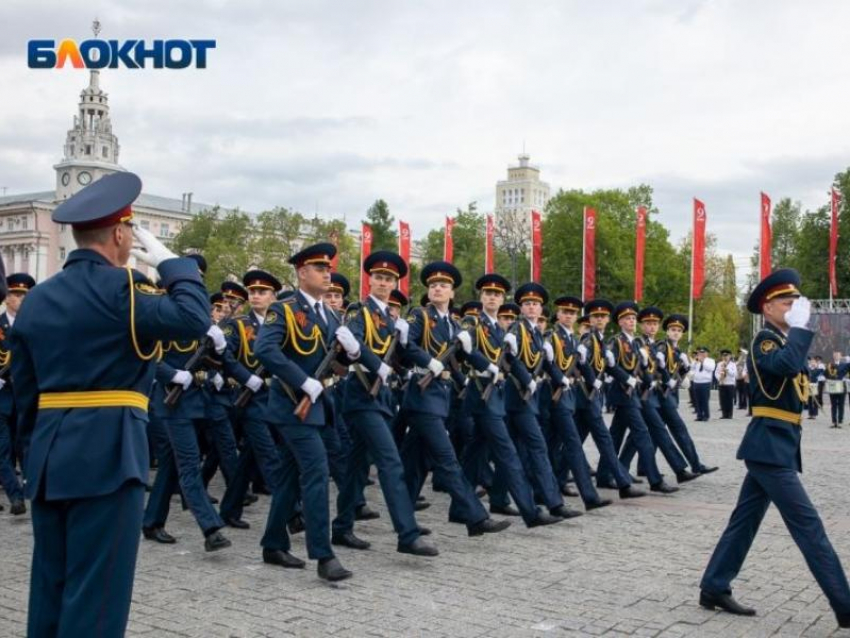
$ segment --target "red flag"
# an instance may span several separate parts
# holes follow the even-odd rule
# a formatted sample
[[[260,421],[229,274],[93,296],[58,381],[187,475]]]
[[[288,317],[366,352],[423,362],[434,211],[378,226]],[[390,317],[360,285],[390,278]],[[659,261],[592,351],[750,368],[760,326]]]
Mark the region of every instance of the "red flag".
[[[539,211],[531,210],[531,217],[532,256],[531,263],[531,280],[539,283],[542,271],[542,230],[541,215]]]
[[[596,212],[593,208],[585,207],[583,216],[584,220],[583,245],[583,301],[587,301],[591,299],[595,296],[595,244]]]
[[[368,257],[371,252],[372,236],[372,230],[370,225],[363,223],[361,231],[361,244],[360,257],[361,261],[360,286],[360,299],[363,300],[370,294],[370,286],[369,279],[362,267],[363,261]]]
[[[486,232],[485,255],[485,274],[494,272],[494,245],[495,225],[493,215],[486,215]]]
[[[336,229],[333,229],[329,234],[330,243],[338,249],[338,244],[339,235]],[[338,270],[339,253],[337,249],[337,251],[331,261],[331,270],[336,273]]]
[[[838,219],[841,196],[839,192],[833,187],[831,191],[831,221],[829,251],[829,271],[830,293],[833,297],[838,296],[838,291],[836,270],[837,248],[839,235],[838,226]]]
[[[700,299],[702,295],[705,277],[705,244],[706,212],[704,203],[695,198],[694,201],[694,221],[692,245],[692,299]]]
[[[403,221],[399,221],[399,254],[409,267],[411,247],[409,223]],[[408,274],[399,281],[399,289],[405,296],[409,295],[409,270]]]
[[[444,261],[451,263],[453,262],[453,228],[455,224],[455,219],[446,216],[444,252]]]
[[[760,248],[760,279],[764,279],[771,271],[771,261],[772,241],[770,220],[771,212],[771,201],[768,195],[762,192],[761,195],[761,225]]]
[[[636,302],[641,302],[643,295],[644,265],[647,211],[643,205],[636,208],[637,216],[635,264],[635,285],[634,298]]]

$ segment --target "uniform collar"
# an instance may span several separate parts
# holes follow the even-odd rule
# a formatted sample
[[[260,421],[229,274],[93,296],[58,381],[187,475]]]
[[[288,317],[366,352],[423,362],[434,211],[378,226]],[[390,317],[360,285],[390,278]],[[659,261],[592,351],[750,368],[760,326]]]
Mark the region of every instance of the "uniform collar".
[[[303,290],[304,289],[299,289],[299,293],[305,300],[310,307],[310,308],[315,310],[316,303],[321,303]]]
[[[78,261],[89,261],[103,265],[112,266],[112,264],[101,254],[94,250],[86,248],[79,248],[70,252],[64,264],[63,269],[67,267],[71,264]]]
[[[379,300],[374,295],[370,294],[368,298],[372,303],[376,305],[381,312],[385,315],[387,315],[388,306],[386,303]]]

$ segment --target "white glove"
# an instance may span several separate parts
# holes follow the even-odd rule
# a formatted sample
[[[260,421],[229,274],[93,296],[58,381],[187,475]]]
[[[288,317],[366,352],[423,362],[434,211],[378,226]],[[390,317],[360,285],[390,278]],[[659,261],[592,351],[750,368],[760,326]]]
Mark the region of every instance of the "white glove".
[[[688,366],[690,365],[690,361],[686,352],[681,352],[679,356],[679,360],[683,365]]]
[[[245,386],[249,388],[252,392],[256,393],[263,387],[264,383],[262,378],[256,375],[251,375],[247,381],[246,380]]]
[[[149,231],[137,225],[133,225],[133,232],[136,238],[144,249],[144,252],[137,249],[132,249],[131,253],[140,261],[156,268],[165,260],[176,258],[177,256],[163,244]]]
[[[392,368],[387,364],[382,362],[377,372],[377,373],[381,380],[383,384],[386,384],[388,376],[392,373]]]
[[[537,383],[533,378],[528,385],[527,388],[529,394],[533,395],[535,392],[537,388]]]
[[[514,334],[507,334],[504,338],[503,342],[504,346],[508,347],[510,354],[514,356],[518,355],[518,347],[516,337]]]
[[[301,386],[301,390],[305,392],[309,397],[312,403],[315,404],[323,391],[323,387],[321,383],[312,377],[308,377]]]
[[[428,364],[427,367],[434,376],[438,376],[444,371],[445,367],[438,359],[432,358]]]
[[[565,388],[569,389],[571,387],[573,380],[569,377],[566,376],[562,377],[562,384]]]
[[[638,351],[640,355],[643,366],[646,366],[648,363],[648,356],[646,350],[643,348],[639,348]]]
[[[627,382],[628,386],[632,387],[633,388],[637,386],[637,380],[634,376],[630,376]]]
[[[668,387],[671,389],[675,389],[677,385],[677,380],[673,378],[671,378],[667,383]]]
[[[608,367],[614,367],[616,363],[613,353],[609,350],[605,352],[605,357]]]
[[[545,354],[546,358],[550,363],[554,361],[554,351],[552,345],[548,341],[543,344],[543,350]]]
[[[214,386],[217,391],[221,391],[224,385],[224,380],[221,374],[215,373],[212,378],[212,382]]]
[[[221,329],[216,325],[211,325],[206,334],[212,339],[216,353],[221,354],[225,351],[227,344],[225,337]]]
[[[408,342],[409,330],[409,325],[407,321],[403,318],[395,319],[395,328],[399,334],[399,341],[402,346],[406,346]]]
[[[466,354],[471,354],[472,350],[472,341],[471,337],[469,333],[465,331],[458,332],[457,338]]]
[[[585,345],[579,344],[577,348],[578,353],[580,358],[580,363],[584,364],[587,360],[588,350]]]
[[[357,358],[360,353],[360,344],[351,332],[349,328],[345,326],[341,326],[335,331],[335,336],[337,340],[346,352],[350,358]]]
[[[785,313],[785,319],[789,326],[793,328],[805,328],[809,321],[811,310],[811,303],[807,298],[802,296],[794,300],[793,304],[790,310]]]
[[[599,390],[603,387],[603,383],[602,379],[598,378],[596,378],[593,384],[594,389]]]
[[[657,353],[656,354],[656,358],[660,369],[665,369],[666,367],[666,359],[663,353],[659,352]]]
[[[0,378],[0,389],[1,391],[4,386],[5,388],[6,383],[5,379]]]
[[[499,367],[494,364],[495,363],[490,363],[487,369],[491,374],[494,377],[498,376],[499,372]]]
[[[185,370],[177,370],[171,380],[171,383],[182,386],[184,390],[188,390],[192,383],[193,377],[191,373]]]

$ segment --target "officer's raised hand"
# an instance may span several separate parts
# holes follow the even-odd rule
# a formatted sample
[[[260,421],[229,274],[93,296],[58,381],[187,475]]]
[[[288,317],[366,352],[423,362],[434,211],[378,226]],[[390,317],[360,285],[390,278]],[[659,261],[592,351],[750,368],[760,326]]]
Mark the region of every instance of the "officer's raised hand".
[[[170,250],[149,231],[139,226],[133,225],[133,232],[136,238],[141,244],[144,250],[132,249],[131,252],[137,259],[155,268],[157,268],[164,261],[178,257]]]
[[[795,299],[791,307],[785,314],[785,319],[788,325],[793,328],[806,328],[810,318],[811,310],[811,302],[805,297],[802,296]]]

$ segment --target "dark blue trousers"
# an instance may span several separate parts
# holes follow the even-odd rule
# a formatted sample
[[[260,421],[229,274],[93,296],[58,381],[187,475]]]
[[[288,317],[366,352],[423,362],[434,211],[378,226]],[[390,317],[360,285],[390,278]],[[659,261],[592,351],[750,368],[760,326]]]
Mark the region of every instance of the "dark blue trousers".
[[[680,415],[678,409],[678,395],[675,396],[671,393],[661,399],[660,415],[666,424],[674,440],[694,472],[699,472],[703,467],[694,443],[690,435],[687,427]]]
[[[537,500],[550,509],[555,508],[563,504],[563,500],[549,460],[548,451],[544,437],[536,416],[530,409],[516,412],[509,412],[507,416],[508,430],[516,446]]]
[[[470,483],[466,480],[451,443],[442,417],[425,413],[408,411],[407,418],[409,429],[401,447],[401,457],[404,467],[407,486],[411,502],[415,502],[420,492],[428,471],[429,461],[435,479],[451,496],[454,515],[452,519],[464,523],[468,526],[476,524],[488,518],[488,514],[477,497]]]
[[[655,449],[638,405],[631,403],[616,407],[610,430],[612,442],[615,449],[621,449],[627,430],[631,433],[634,443],[638,450],[639,462],[644,470],[650,485],[656,485],[662,481],[662,477],[655,460]],[[611,468],[601,460],[596,479],[604,485],[610,476]]]
[[[279,450],[274,441],[267,422],[256,418],[245,418],[242,423],[246,444],[238,459],[234,477],[228,484],[220,506],[221,516],[226,519],[237,520],[242,518],[244,500],[252,477],[252,469],[256,463],[269,490],[274,494],[276,487],[282,483],[283,467]]]
[[[76,638],[83,635],[98,638],[123,637],[129,613],[144,501],[144,486],[136,481],[130,481],[111,494],[98,497],[59,501],[45,501],[41,495],[32,501],[32,517],[34,544],[31,576],[27,635],[31,638]]]
[[[643,403],[641,409],[641,414],[647,427],[654,448],[659,449],[673,472],[677,474],[685,469],[688,464],[672,439],[665,423],[656,407]],[[634,457],[639,452],[634,442],[633,435],[630,433],[621,452],[620,459],[624,466],[629,468]],[[646,474],[645,468],[639,464],[640,474]]]
[[[5,415],[0,415],[0,484],[5,492],[10,501],[23,500],[23,494],[22,487],[16,475],[14,467],[10,425],[9,418]]]
[[[727,526],[716,547],[701,581],[701,589],[712,594],[731,593],[731,583],[738,575],[765,514],[771,502],[776,506],[795,542],[803,554],[809,568],[836,613],[850,615],[850,588],[841,563],[829,540],[817,511],[811,502],[795,470],[748,461],[746,465],[748,472],[743,482],[738,501]]]
[[[525,473],[514,444],[508,433],[504,417],[488,414],[477,414],[472,417],[473,425],[470,435],[465,445],[461,461],[465,476],[471,485],[475,485],[481,475],[483,466],[487,464],[487,457],[491,458],[495,465],[495,476],[488,492],[491,506],[504,507],[509,506],[508,492],[512,496],[525,522],[530,523],[538,517],[538,509],[534,502],[534,495]],[[454,519],[459,515],[453,500],[450,516]]]
[[[831,412],[832,424],[843,424],[845,401],[846,394],[835,394],[829,393]]]
[[[208,495],[202,481],[200,469],[200,456],[194,420],[190,419],[177,419],[165,418],[163,422],[167,431],[178,473],[178,478],[183,497],[202,531],[207,534],[224,526],[223,521],[210,502]]]
[[[338,433],[330,425],[320,426],[287,423],[274,425],[284,441],[281,448],[283,472],[279,490],[274,493],[265,532],[260,544],[265,548],[288,551],[290,546],[285,523],[295,515],[300,483],[300,494],[306,531],[306,542],[309,558],[318,560],[334,556],[330,541],[329,484],[329,456],[340,455]],[[345,507],[338,496],[337,511]]]
[[[230,483],[236,475],[238,460],[237,445],[230,420],[226,417],[209,419],[203,432],[209,447],[209,456],[214,457],[216,463],[221,470],[226,484]],[[204,485],[208,484],[214,472],[207,478],[203,471],[204,479]],[[206,459],[203,467],[206,469]]]
[[[609,430],[603,419],[601,402],[598,398],[594,403],[576,412],[575,419],[582,444],[589,434],[593,439],[599,453],[599,464],[597,470],[597,486],[607,486],[607,482],[612,475],[618,488],[624,488],[632,484],[631,478],[627,470],[621,464]],[[599,471],[607,467],[608,476],[600,476]]]
[[[711,383],[694,383],[691,387],[693,388],[694,406],[696,410],[696,418],[699,420],[708,420],[710,417],[710,395]]]
[[[178,488],[178,474],[171,446],[165,426],[160,418],[151,413],[147,427],[148,439],[152,443],[154,454],[158,462],[156,476],[144,512],[142,526],[147,528],[164,527],[168,517],[171,497]]]
[[[413,506],[404,477],[404,469],[387,419],[380,412],[362,410],[346,413],[345,417],[351,439],[347,470],[341,483],[339,505],[344,504],[332,524],[334,532],[351,532],[354,526],[356,506],[365,486],[362,468],[366,463],[369,455],[377,468],[380,485],[396,532],[400,543],[409,544],[419,537],[419,529],[415,518]]]
[[[584,503],[595,503],[601,500],[591,479],[589,467],[575,421],[573,411],[558,404],[551,406],[549,429],[563,447],[563,455],[568,469],[572,474],[579,492]]]

